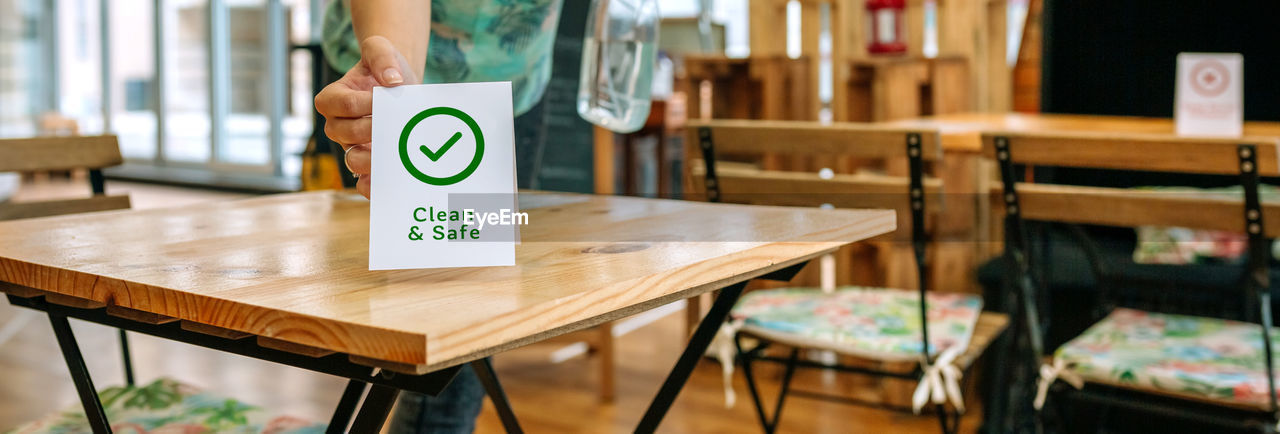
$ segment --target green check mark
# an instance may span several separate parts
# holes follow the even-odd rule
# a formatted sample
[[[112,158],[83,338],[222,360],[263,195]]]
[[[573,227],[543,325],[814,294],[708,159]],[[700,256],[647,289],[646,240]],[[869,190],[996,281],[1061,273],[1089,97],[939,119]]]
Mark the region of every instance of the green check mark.
[[[424,145],[419,146],[420,151],[428,157],[431,161],[435,162],[455,144],[462,136],[462,132],[455,132],[445,144],[440,147],[438,151],[434,152]]]
[[[468,178],[480,165],[484,152],[484,140],[483,133],[475,120],[466,113],[455,108],[444,106],[439,106],[426,109],[413,116],[405,125],[401,131],[398,145],[399,157],[407,172],[418,180],[424,183],[437,186],[446,186],[455,184]],[[448,176],[434,176],[428,175],[414,165],[411,155],[410,135],[421,121],[436,115],[453,118],[465,124],[467,128],[455,133],[442,145],[434,152],[426,146],[421,145],[417,148],[432,161],[436,162],[458,142],[468,131],[474,141],[474,154],[471,158],[469,164],[459,172]],[[436,132],[432,131],[429,135],[434,136]]]

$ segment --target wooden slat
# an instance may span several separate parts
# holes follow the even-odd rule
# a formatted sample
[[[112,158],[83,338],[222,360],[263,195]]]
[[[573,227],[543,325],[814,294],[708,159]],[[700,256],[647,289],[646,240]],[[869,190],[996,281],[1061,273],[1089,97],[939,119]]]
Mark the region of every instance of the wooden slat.
[[[852,174],[836,174],[828,179],[823,179],[816,173],[780,171],[767,171],[737,166],[722,167],[717,164],[717,176],[720,183],[723,202],[759,205],[808,206],[816,207],[828,204],[836,208],[891,208],[905,211],[909,205],[908,190],[909,178],[866,173]],[[925,182],[926,210],[934,214],[942,209],[943,202],[941,181],[935,178],[927,178]],[[698,191],[705,191],[705,169],[698,161],[692,169]]]
[[[699,129],[704,126],[711,128],[712,138],[717,155],[729,155],[774,153],[788,155],[825,155],[880,159],[906,156],[906,135],[913,132],[921,134],[922,158],[930,161],[941,157],[940,139],[936,131],[885,126],[876,124],[842,123],[824,123],[813,121],[714,120],[710,121],[690,121],[687,128],[687,145],[697,148]]]
[[[985,131],[1032,132],[1036,133],[1063,132],[1075,133],[1084,132],[1101,133],[1115,135],[1144,134],[1158,134],[1176,137],[1174,119],[1168,118],[1117,116],[1009,113],[988,113],[966,112],[935,115],[931,117],[893,121],[885,124],[901,128],[928,128],[940,131],[943,149],[949,152],[981,152],[983,147],[981,133]],[[1280,137],[1280,122],[1245,121],[1242,134],[1246,137],[1261,137],[1272,140]]]
[[[1234,175],[1240,172],[1236,147],[1241,144],[1252,144],[1256,146],[1259,173],[1265,176],[1280,174],[1280,158],[1276,151],[1277,139],[1268,137],[1218,138],[1192,138],[1163,134],[1112,133],[1100,132],[1043,132],[987,131],[982,133],[983,151],[988,158],[996,158],[994,143],[996,137],[1007,137],[1013,162],[1024,164],[1071,167]]]
[[[79,297],[66,295],[58,293],[50,292],[45,297],[47,302],[54,304],[81,309],[95,309],[102,308],[107,306],[105,302]]]
[[[1236,195],[1206,192],[1147,190],[1018,183],[1019,204],[1024,219],[1127,227],[1146,226],[1168,226],[1220,230],[1244,234],[1244,215],[1242,198]],[[1263,219],[1266,237],[1280,236],[1280,203],[1263,203]],[[995,194],[1002,194],[997,187]]]
[[[106,312],[110,315],[143,323],[157,325],[170,323],[179,320],[176,318],[170,317],[133,309],[126,308],[114,305],[107,305]]]
[[[16,285],[5,282],[0,282],[0,293],[11,295],[22,298],[29,298],[46,295],[47,292],[24,286]]]
[[[257,336],[257,344],[262,347],[284,351],[315,358],[327,356],[336,353],[333,351],[288,341],[261,336]]]
[[[995,339],[999,337],[1008,326],[1009,318],[1007,314],[987,311],[982,311],[979,317],[969,344],[965,352],[960,355],[955,361],[956,365],[962,369],[966,369],[974,363],[986,350]]]
[[[349,355],[348,359],[353,363],[403,374],[414,375],[421,375],[429,372],[426,366],[422,365],[389,361],[366,357],[353,355]]]
[[[0,139],[0,172],[73,169],[80,168],[101,168],[114,166],[124,163],[119,149],[116,136],[111,135],[99,136],[68,136],[10,139]]]
[[[219,327],[186,320],[180,321],[180,327],[184,330],[232,340],[237,340],[252,337],[252,334]]]
[[[97,196],[86,198],[32,202],[0,203],[0,220],[11,220],[90,212],[94,212],[127,209],[131,207],[129,196],[125,195],[114,195],[112,196]]]

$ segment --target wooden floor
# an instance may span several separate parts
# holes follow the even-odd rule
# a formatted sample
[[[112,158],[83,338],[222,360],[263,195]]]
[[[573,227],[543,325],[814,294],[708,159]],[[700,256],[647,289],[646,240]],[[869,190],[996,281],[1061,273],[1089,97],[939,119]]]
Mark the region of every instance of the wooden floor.
[[[673,313],[617,338],[617,400],[607,405],[597,400],[598,357],[581,355],[555,364],[551,358],[568,343],[538,344],[494,357],[501,380],[526,431],[534,433],[619,433],[632,431],[685,343],[683,315]],[[342,379],[135,334],[131,337],[136,371],[140,382],[166,376],[284,413],[316,420],[327,420],[345,383]],[[0,302],[0,432],[78,402],[46,317]],[[733,377],[739,399],[735,407],[725,408],[720,365],[709,358],[700,364],[659,431],[673,433],[759,433],[759,427],[741,372]],[[933,415],[920,416],[792,396],[786,404],[779,432],[832,433],[868,432],[925,433],[939,432]],[[72,320],[74,330],[98,388],[124,382],[115,330]],[[151,208],[210,200],[231,199],[242,195],[108,181],[109,191],[131,193],[136,208]],[[803,370],[798,373],[792,389],[847,395],[864,393],[866,385],[829,372]],[[24,188],[18,199],[80,194],[79,186],[44,185]],[[478,422],[478,433],[501,432],[501,425],[488,402]],[[779,369],[762,369],[764,394],[771,403],[778,390]],[[974,432],[979,422],[974,408],[962,424],[963,432]]]

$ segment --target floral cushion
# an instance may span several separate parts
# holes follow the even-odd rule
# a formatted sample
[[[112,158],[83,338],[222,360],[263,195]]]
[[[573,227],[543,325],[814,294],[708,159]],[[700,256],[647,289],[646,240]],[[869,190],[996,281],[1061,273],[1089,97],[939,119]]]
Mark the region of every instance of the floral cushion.
[[[859,287],[843,287],[829,294],[813,288],[790,288],[754,291],[745,295],[732,312],[732,319],[743,321],[742,329],[775,340],[795,342],[815,348],[827,349],[858,356],[889,361],[920,360],[921,334],[918,291]],[[954,346],[967,347],[982,307],[982,297],[970,294],[932,293],[927,294],[930,355]]]
[[[173,380],[162,378],[144,386],[108,388],[98,392],[113,432],[122,434],[143,433],[260,433],[286,434],[324,433],[326,425],[287,416],[272,417],[260,408],[231,399],[212,395]],[[14,429],[10,434],[45,433],[91,433],[81,405],[77,403],[63,411]]]
[[[1211,318],[1155,313],[1129,309],[1116,309],[1106,318],[1060,348],[1055,355],[1072,372],[1088,381],[1143,390],[1153,390],[1189,398],[1223,402],[1240,405],[1266,407],[1268,400],[1261,329],[1257,324]]]

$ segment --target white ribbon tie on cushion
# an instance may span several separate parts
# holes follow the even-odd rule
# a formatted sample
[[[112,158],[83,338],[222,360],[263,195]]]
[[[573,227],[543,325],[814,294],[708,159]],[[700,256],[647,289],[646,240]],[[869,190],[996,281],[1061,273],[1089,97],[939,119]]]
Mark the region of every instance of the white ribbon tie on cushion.
[[[743,326],[745,321],[740,319],[725,322],[721,326],[713,343],[716,355],[722,367],[723,384],[725,395],[725,408],[732,408],[736,402],[736,393],[733,386],[733,376],[736,350],[735,338],[737,333]]]
[[[963,373],[958,367],[954,365],[954,361],[962,352],[963,348],[959,346],[952,346],[942,352],[932,365],[926,361],[922,362],[923,368],[923,375],[912,397],[912,408],[914,413],[918,415],[926,403],[931,401],[936,404],[942,404],[950,401],[959,413],[963,413],[965,409],[959,383]]]
[[[1058,379],[1060,379],[1077,389],[1082,389],[1084,385],[1084,380],[1076,373],[1070,370],[1069,366],[1062,358],[1056,358],[1051,365],[1045,364],[1040,367],[1040,376],[1037,382],[1037,392],[1033,403],[1036,410],[1040,410],[1044,405],[1049,387]]]

